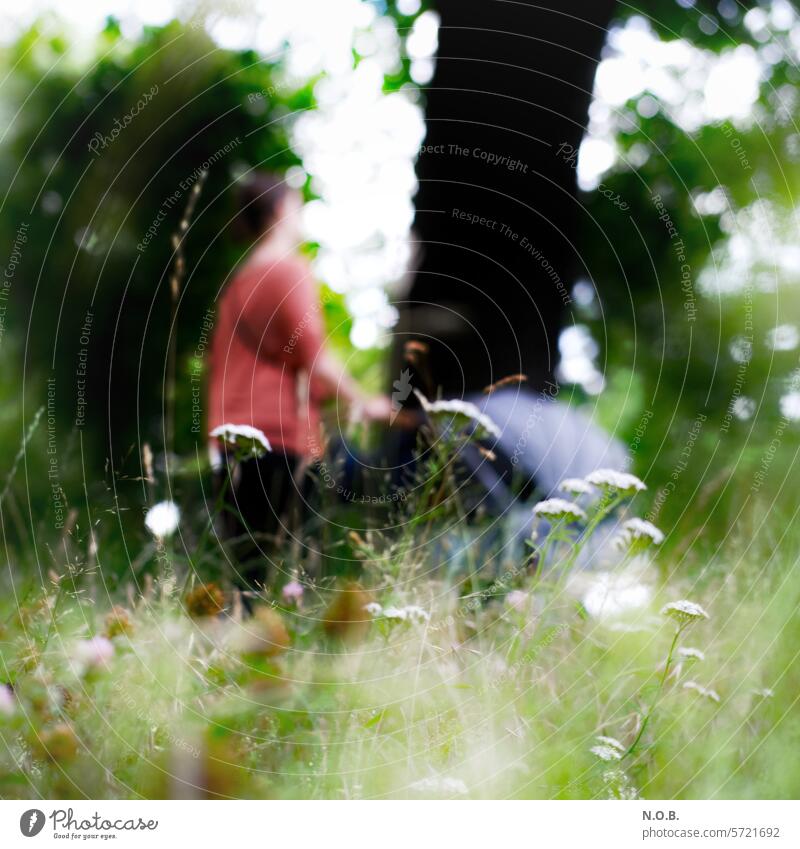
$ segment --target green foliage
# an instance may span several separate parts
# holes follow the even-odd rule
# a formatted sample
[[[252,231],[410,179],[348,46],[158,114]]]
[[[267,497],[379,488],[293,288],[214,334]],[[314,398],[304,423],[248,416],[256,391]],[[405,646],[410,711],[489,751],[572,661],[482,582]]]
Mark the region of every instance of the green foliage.
[[[53,38],[44,47],[36,27],[11,48],[4,62],[14,64],[12,83],[19,113],[0,158],[3,182],[10,187],[4,214],[13,231],[21,221],[29,225],[29,237],[14,285],[12,330],[21,336],[29,315],[33,369],[30,396],[42,398],[43,378],[51,373],[56,377],[59,422],[75,421],[80,351],[86,349],[86,451],[101,462],[109,455],[117,462],[141,439],[162,443],[162,409],[170,333],[177,334],[176,446],[180,451],[195,447],[191,432],[191,385],[187,373],[201,334],[203,318],[246,246],[232,238],[233,181],[251,168],[282,170],[297,161],[288,147],[286,129],[292,115],[313,105],[309,86],[294,91],[284,83],[279,65],[250,51],[234,52],[217,48],[200,29],[175,23],[148,29],[137,44],[123,41],[113,20],[98,39],[96,54],[84,68],[65,59],[65,44]],[[174,258],[172,234],[177,232],[192,189],[205,165],[209,175],[186,238],[187,271],[173,328],[168,278]],[[91,313],[91,333],[82,331]]]
[[[583,314],[602,347],[601,359],[614,397],[598,399],[604,424],[620,423],[612,402],[617,399],[630,409],[632,397],[642,397],[638,415],[626,415],[627,426],[617,432],[637,449],[632,453],[639,472],[664,483],[676,472],[696,418],[707,417],[677,488],[680,496],[665,503],[662,522],[707,523],[723,529],[748,500],[751,483],[764,463],[764,447],[778,436],[777,460],[759,491],[777,493],[786,482],[779,470],[793,463],[800,441],[800,429],[781,420],[778,404],[798,366],[797,351],[773,351],[765,342],[766,333],[778,323],[795,320],[799,309],[796,281],[786,277],[777,264],[754,268],[733,293],[715,293],[709,283],[723,276],[726,245],[732,237],[780,245],[781,231],[793,217],[799,170],[786,164],[797,159],[798,139],[791,106],[800,80],[786,32],[756,32],[744,25],[744,13],[752,4],[720,4],[709,1],[690,4],[664,3],[655,10],[624,7],[623,16],[648,13],[647,21],[664,41],[686,38],[692,47],[721,53],[743,45],[757,51],[768,41],[779,54],[769,68],[750,122],[717,122],[688,133],[669,117],[669,106],[658,104],[654,115],[633,97],[618,111],[620,164],[602,179],[604,191],[581,194],[586,211],[581,242],[584,261],[600,296],[601,310],[595,304]],[[744,229],[743,212],[756,202],[771,215],[751,230]],[[721,208],[699,212],[694,199],[715,190],[725,192]],[[731,407],[741,395],[756,402],[752,418],[738,419]],[[752,345],[746,364],[730,355],[743,338]],[[617,194],[629,207],[622,212],[605,194]],[[647,433],[635,434],[644,414]],[[739,486],[728,485],[736,470]]]

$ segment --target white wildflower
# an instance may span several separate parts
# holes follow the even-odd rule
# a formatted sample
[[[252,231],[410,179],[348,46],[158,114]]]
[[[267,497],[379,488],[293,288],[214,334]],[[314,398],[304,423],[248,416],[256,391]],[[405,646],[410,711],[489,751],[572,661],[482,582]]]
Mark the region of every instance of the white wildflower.
[[[430,621],[430,614],[422,608],[416,605],[408,605],[404,607],[385,607],[378,615],[385,619],[405,622],[407,621],[416,624],[421,624]]]
[[[766,338],[766,342],[769,347],[776,351],[788,351],[797,348],[800,343],[800,333],[795,325],[789,324],[783,324],[775,327],[768,331]]]
[[[590,747],[590,752],[595,755],[600,759],[604,761],[619,761],[622,757],[622,753],[616,747],[608,745],[601,745]]]
[[[10,688],[4,684],[0,684],[0,714],[7,716],[11,716],[15,711],[15,698]]]
[[[587,494],[591,494],[594,490],[591,484],[580,478],[570,478],[564,480],[559,484],[558,489],[562,492],[568,493],[577,496]]]
[[[705,654],[699,649],[691,647],[679,647],[677,653],[680,658],[687,660],[694,660],[701,661],[705,660]]]
[[[680,600],[666,605],[662,608],[661,613],[674,619],[680,624],[686,624],[697,621],[703,618],[708,619],[709,617],[706,611],[699,605],[693,602],[686,600]]]
[[[646,490],[646,485],[637,477],[629,473],[608,469],[599,469],[586,476],[586,482],[602,489],[615,490],[622,494],[632,494],[636,492]]]
[[[759,689],[753,690],[753,694],[761,698],[766,699],[774,697],[774,691],[769,688]]]
[[[615,543],[619,548],[644,547],[651,545],[660,545],[664,539],[664,534],[654,525],[648,521],[638,518],[631,518],[623,523],[619,535],[615,538]]]
[[[747,396],[740,395],[736,398],[731,406],[732,413],[741,421],[745,421],[751,418],[756,410],[757,406],[755,400]]]
[[[377,602],[370,602],[364,606],[364,610],[372,616],[379,616],[383,613],[383,609],[381,605]]]
[[[707,688],[694,681],[688,681],[683,684],[683,688],[689,690],[696,692],[700,695],[709,699],[717,703],[721,702],[718,694],[715,690]]]
[[[558,519],[565,519],[571,521],[585,520],[587,516],[584,510],[572,502],[559,498],[551,498],[540,502],[533,507],[533,515],[553,520]]]
[[[165,501],[156,504],[148,510],[145,516],[144,523],[147,529],[154,536],[159,539],[164,539],[174,534],[178,527],[180,520],[180,511],[177,505],[171,501]]]
[[[729,345],[729,351],[730,355],[734,361],[741,364],[745,363],[749,363],[753,355],[753,343],[750,339],[741,335],[733,337]]]
[[[415,389],[414,391],[420,402],[428,418],[445,417],[456,419],[461,418],[474,422],[478,429],[484,431],[489,435],[499,439],[501,433],[496,424],[473,403],[455,399],[429,402],[422,393]]]
[[[271,445],[263,432],[257,428],[247,425],[224,424],[213,429],[209,435],[213,438],[219,438],[247,454],[257,456],[262,456],[266,453],[272,451]]]
[[[791,391],[781,397],[779,403],[781,414],[787,419],[794,421],[800,420],[800,391]]]
[[[418,605],[409,605],[404,608],[408,619],[416,624],[421,624],[430,621],[430,614]]]
[[[607,736],[600,735],[595,738],[600,744],[614,748],[623,753],[625,752],[626,748],[622,742],[615,738]]]
[[[466,783],[460,779],[450,777],[438,776],[426,778],[416,781],[409,785],[409,789],[415,793],[427,796],[465,796],[469,793]]]
[[[622,770],[618,768],[614,768],[605,771],[602,776],[603,782],[608,787],[608,799],[635,800],[639,798],[639,794],[637,790],[630,782],[628,775]]]

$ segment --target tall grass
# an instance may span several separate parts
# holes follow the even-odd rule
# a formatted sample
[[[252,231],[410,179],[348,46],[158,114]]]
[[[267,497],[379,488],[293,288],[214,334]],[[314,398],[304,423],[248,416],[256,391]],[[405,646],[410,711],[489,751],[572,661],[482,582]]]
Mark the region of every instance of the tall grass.
[[[350,543],[362,565],[359,582],[337,583],[309,572],[295,543],[277,555],[286,573],[246,605],[236,588],[204,582],[191,566],[208,562],[219,543],[182,560],[175,545],[142,546],[157,573],[112,597],[70,564],[50,571],[44,586],[12,576],[0,612],[0,794],[4,797],[259,797],[350,798],[401,797],[622,798],[795,797],[800,789],[798,746],[800,599],[796,568],[800,540],[786,517],[752,523],[759,535],[734,532],[709,563],[689,552],[658,558],[651,551],[606,552],[603,591],[614,595],[617,580],[629,575],[646,594],[634,605],[599,606],[588,601],[602,575],[576,567],[585,537],[577,539],[566,519],[521,552],[472,549],[466,574],[444,568],[464,511],[454,501],[458,485],[443,460],[459,447],[432,453],[413,501],[401,504],[404,532],[351,534]],[[684,597],[700,604],[710,615],[676,623],[661,608]],[[624,499],[617,491],[586,505],[589,530]],[[193,538],[206,539],[201,521]]]

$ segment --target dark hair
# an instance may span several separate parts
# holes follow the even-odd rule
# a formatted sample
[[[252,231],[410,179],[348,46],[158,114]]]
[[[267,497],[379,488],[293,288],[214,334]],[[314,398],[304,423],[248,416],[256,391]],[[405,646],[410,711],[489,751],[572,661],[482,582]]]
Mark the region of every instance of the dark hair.
[[[264,171],[256,171],[244,178],[238,189],[238,209],[236,223],[236,228],[241,238],[255,241],[274,222],[279,205],[289,190],[284,178],[276,174]]]

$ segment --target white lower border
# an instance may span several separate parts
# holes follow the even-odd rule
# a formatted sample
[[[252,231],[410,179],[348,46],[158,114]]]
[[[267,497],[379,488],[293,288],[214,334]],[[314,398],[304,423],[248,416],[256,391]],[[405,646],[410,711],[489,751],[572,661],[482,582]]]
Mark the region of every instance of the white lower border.
[[[490,801],[431,802],[421,801],[330,802],[274,801],[107,801],[48,802],[34,801],[0,801],[0,847],[78,844],[99,845],[236,849],[253,846],[286,849],[363,849],[428,849],[505,849],[509,847],[559,847],[587,849],[625,849],[636,846],[671,847],[770,847],[784,849],[800,847],[800,803],[793,801],[682,801],[678,802],[602,801],[512,802]],[[38,832],[26,837],[23,829]]]

